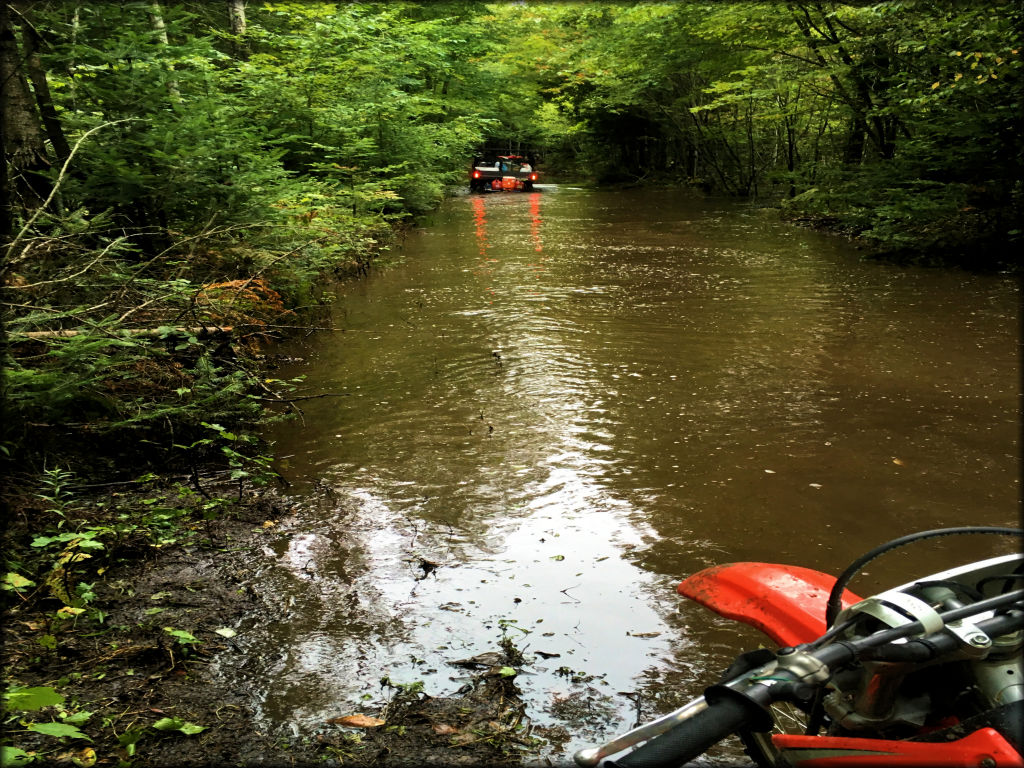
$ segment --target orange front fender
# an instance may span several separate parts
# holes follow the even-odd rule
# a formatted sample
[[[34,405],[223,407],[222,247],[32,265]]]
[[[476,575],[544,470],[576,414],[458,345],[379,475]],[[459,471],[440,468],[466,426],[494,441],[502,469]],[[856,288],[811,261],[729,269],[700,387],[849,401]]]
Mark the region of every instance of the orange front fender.
[[[835,577],[809,568],[767,563],[742,562],[716,566],[702,570],[685,579],[677,588],[678,592],[723,616],[756,627],[782,646],[792,646],[813,641],[825,632],[825,611],[829,593],[836,581]],[[843,608],[858,602],[862,599],[847,590],[843,597]]]

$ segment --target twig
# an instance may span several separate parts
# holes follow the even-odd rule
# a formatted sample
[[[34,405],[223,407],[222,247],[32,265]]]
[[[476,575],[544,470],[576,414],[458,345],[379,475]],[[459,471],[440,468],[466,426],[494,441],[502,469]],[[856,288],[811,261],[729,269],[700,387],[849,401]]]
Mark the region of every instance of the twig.
[[[126,289],[149,267],[170,252],[175,249],[186,243],[206,237],[210,237],[216,234],[223,234],[238,229],[245,229],[254,226],[249,224],[230,225],[219,229],[201,231],[197,234],[176,241],[171,245],[151,258],[146,262],[139,265],[139,266],[128,280],[122,287],[121,295],[123,296]]]
[[[252,327],[257,328],[286,329],[313,331],[326,331],[345,332],[346,329],[342,329],[331,327],[305,326],[301,325],[287,325],[269,324],[247,323],[240,323],[235,327]]]
[[[118,338],[100,324],[78,314],[72,314],[63,310],[48,307],[6,302],[0,302],[0,306],[5,306],[28,309],[36,311],[45,311],[64,316],[73,318],[81,323],[92,327],[98,332],[104,333],[114,339]],[[105,302],[89,308],[85,310],[87,312],[104,307],[110,302]],[[60,335],[62,331],[47,331],[43,332],[27,332],[30,333],[47,333]],[[9,336],[24,335],[9,330]],[[77,335],[78,331],[72,331],[69,335]]]
[[[83,489],[142,484],[155,482],[160,478],[152,478],[150,479],[140,479],[124,481],[117,481],[93,484],[76,484],[67,486],[68,488],[77,489]],[[188,477],[183,474],[176,477]]]
[[[349,393],[324,393],[315,395],[292,397],[284,397],[276,394],[276,398],[268,398],[251,395],[250,398],[263,401],[278,402],[296,402],[302,400],[307,400],[335,396],[339,397],[352,395]]]
[[[149,305],[167,298],[173,297],[177,292],[172,292],[166,294],[154,297],[146,301],[141,304],[126,311],[117,319],[117,323],[120,324],[124,322],[129,316]]]
[[[8,266],[14,263],[11,259],[16,247],[26,233],[33,225],[44,209],[48,207],[56,195],[66,175],[72,160],[83,143],[90,135],[103,128],[124,122],[141,120],[141,118],[127,118],[102,124],[91,129],[81,136],[76,142],[64,163],[58,177],[45,201],[34,212],[7,248]]]
[[[20,290],[24,290],[34,288],[45,285],[69,281],[84,274],[94,265],[104,257],[109,250],[120,242],[126,239],[126,236],[117,238],[101,251],[99,255],[78,272],[63,278],[58,278],[25,285],[7,286],[13,289]]]

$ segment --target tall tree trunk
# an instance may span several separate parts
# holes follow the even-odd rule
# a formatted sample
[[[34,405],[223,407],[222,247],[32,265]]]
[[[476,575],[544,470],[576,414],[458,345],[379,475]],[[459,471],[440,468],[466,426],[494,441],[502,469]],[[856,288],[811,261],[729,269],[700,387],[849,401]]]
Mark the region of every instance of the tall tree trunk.
[[[819,0],[798,0],[788,5],[794,20],[823,68],[829,67],[827,61],[821,50],[823,43],[845,67],[849,89],[834,72],[828,75],[836,87],[837,93],[850,109],[853,116],[851,139],[846,154],[848,165],[855,154],[860,163],[869,140],[879,158],[892,159],[896,154],[895,131],[891,139],[887,136],[886,119],[876,113],[879,106],[884,106],[884,86],[875,87],[877,83],[883,83],[891,77],[892,59],[883,51],[856,61],[844,44],[832,20],[831,9]],[[890,120],[901,123],[898,117],[890,116]],[[812,19],[812,9],[817,15],[817,21]]]
[[[799,30],[805,37],[809,46],[822,69],[829,72],[828,76],[835,89],[835,93],[850,111],[849,132],[844,151],[844,164],[850,166],[862,163],[868,128],[866,116],[872,105],[870,91],[866,91],[862,88],[863,82],[855,80],[852,92],[831,68],[830,64],[822,52],[823,42],[838,46],[838,39],[827,39],[824,31],[814,24],[811,15],[811,7],[822,15],[826,14],[819,3],[806,3],[799,1],[786,4]]]
[[[866,122],[855,115],[849,127],[843,153],[843,164],[849,167],[854,167],[862,164],[866,143],[866,139],[868,131]]]
[[[72,110],[77,110],[77,90],[75,74],[76,64],[72,58],[66,61],[66,67],[68,78],[70,97],[70,101]],[[80,7],[76,5],[73,12],[70,41],[72,50],[74,50],[78,41],[78,34],[80,30]]]
[[[6,2],[0,2],[0,118],[3,124],[3,150],[6,169],[5,195],[8,202],[5,215],[13,216],[15,206],[31,209],[40,206],[48,196],[51,186],[45,174],[51,166],[46,150],[43,134],[22,65],[23,59],[14,31],[11,9]]]
[[[236,36],[245,35],[246,29],[245,0],[227,0],[227,6],[231,33]]]
[[[169,46],[169,39],[166,30],[161,7],[159,3],[154,0],[150,4],[148,13],[150,22],[151,29],[156,33],[156,37],[163,46]]]
[[[245,0],[226,0],[230,31],[234,38],[233,47],[236,58],[243,60],[248,58],[248,52],[246,44],[242,39],[246,32]]]
[[[4,268],[3,251],[10,242],[13,235],[13,220],[12,197],[10,190],[7,156],[3,148],[6,144],[6,132],[4,128],[4,120],[0,119],[0,275]],[[2,94],[4,89],[0,85],[0,107],[3,106]],[[0,324],[0,340],[2,340],[2,324]]]
[[[747,140],[747,157],[748,179],[745,186],[745,194],[756,197],[758,193],[758,171],[756,159],[756,145],[754,133],[754,114],[755,110],[753,97],[751,96],[748,101],[747,108],[747,113],[744,120],[746,128]]]
[[[797,193],[796,181],[797,153],[797,141],[794,126],[793,117],[787,114],[784,121],[785,125],[786,155],[786,163],[789,179],[788,196],[791,198],[795,197]]]
[[[150,4],[148,13],[151,29],[156,33],[156,37],[160,45],[164,47],[169,46],[169,41],[161,7],[157,0],[153,0]],[[167,84],[168,91],[174,101],[180,101],[180,93],[176,80],[170,79]],[[173,72],[173,65],[169,65],[169,69]]]
[[[45,130],[59,162],[63,163],[70,156],[70,147],[64,134],[63,128],[54,106],[45,71],[43,69],[38,53],[41,40],[39,33],[26,18],[22,17],[21,22],[23,43],[25,51],[25,64]]]

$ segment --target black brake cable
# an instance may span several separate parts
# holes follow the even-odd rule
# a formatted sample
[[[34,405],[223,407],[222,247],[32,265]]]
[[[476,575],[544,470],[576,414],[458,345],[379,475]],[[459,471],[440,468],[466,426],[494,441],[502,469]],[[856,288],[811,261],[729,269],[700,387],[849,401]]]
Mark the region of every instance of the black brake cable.
[[[1024,580],[1024,573],[1008,573],[989,576],[980,580],[977,584],[978,591],[984,592],[984,587],[991,583],[1002,581],[1004,583],[1003,592],[1009,591],[1012,582]]]
[[[847,585],[864,565],[885,553],[907,544],[925,539],[953,535],[971,534],[1024,535],[1024,530],[1018,528],[998,527],[967,526],[923,531],[892,540],[873,549],[859,558],[844,570],[833,587],[828,599],[825,619],[827,628],[831,628],[841,609],[842,595]]]

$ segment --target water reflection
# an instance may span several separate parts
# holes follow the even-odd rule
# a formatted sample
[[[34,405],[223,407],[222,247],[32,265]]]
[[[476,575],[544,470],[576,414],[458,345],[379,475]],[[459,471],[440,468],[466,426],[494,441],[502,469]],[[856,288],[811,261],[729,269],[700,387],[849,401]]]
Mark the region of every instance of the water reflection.
[[[291,605],[279,624],[251,629],[248,643],[270,651],[268,665],[246,671],[266,684],[261,706],[270,719],[306,728],[365,696],[378,697],[382,675],[444,694],[463,682],[447,661],[487,650],[506,632],[530,651],[544,652],[519,679],[536,719],[559,721],[559,703],[578,695],[607,706],[620,726],[633,719],[635,690],[651,710],[697,693],[742,646],[733,627],[674,597],[675,580],[706,565],[740,559],[779,560],[833,570],[881,541],[917,529],[974,521],[1005,525],[1017,510],[1017,287],[1011,280],[868,264],[830,238],[773,222],[746,208],[643,191],[610,193],[550,188],[527,195],[476,195],[451,202],[430,228],[409,234],[402,265],[343,288],[335,320],[353,333],[308,341],[311,366],[283,369],[280,376],[307,375],[312,386],[351,396],[308,401],[305,430],[289,424],[271,431],[280,455],[294,455],[284,473],[311,498],[268,550],[265,589]]]
[[[478,253],[484,259],[487,255],[487,250],[489,246],[487,242],[486,221],[486,207],[483,195],[472,196],[473,215],[475,227],[475,234],[478,245]]]
[[[529,195],[529,199],[531,222],[531,239],[534,245],[534,250],[539,253],[543,253],[543,247],[541,235],[541,229],[542,221],[540,213],[542,196],[539,192],[534,192]]]

